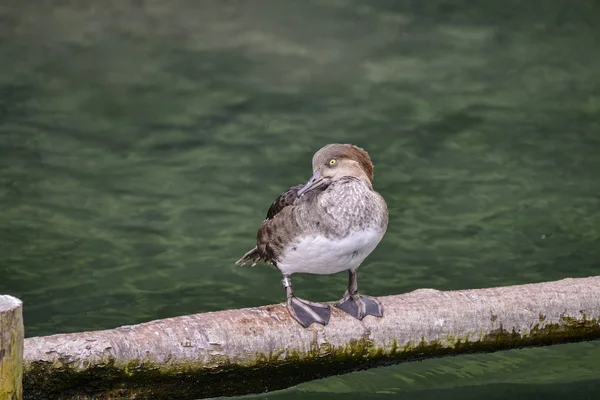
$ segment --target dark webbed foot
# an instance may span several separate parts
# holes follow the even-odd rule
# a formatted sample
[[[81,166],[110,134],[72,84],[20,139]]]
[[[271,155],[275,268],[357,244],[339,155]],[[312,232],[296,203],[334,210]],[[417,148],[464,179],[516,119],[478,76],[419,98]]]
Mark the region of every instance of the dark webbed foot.
[[[330,309],[328,305],[324,304],[315,303],[301,299],[295,296],[290,296],[287,301],[287,308],[293,318],[297,321],[305,328],[309,327],[314,321],[325,325],[329,322],[330,316]]]
[[[383,317],[383,305],[376,299],[372,297],[360,295],[357,292],[357,278],[356,271],[349,270],[349,283],[348,288],[340,301],[336,303],[336,307],[346,312],[361,321],[366,315],[372,315],[378,317]]]
[[[383,317],[383,306],[379,301],[372,297],[359,295],[358,294],[350,295],[346,294],[336,305],[336,307],[341,309],[361,321],[366,315],[372,315],[378,317]]]
[[[330,307],[326,304],[316,303],[301,299],[295,296],[292,289],[292,285],[290,277],[288,275],[284,275],[283,280],[283,284],[286,289],[287,299],[287,307],[290,314],[293,318],[301,324],[304,328],[308,328],[314,321],[324,325],[328,324],[330,317]]]

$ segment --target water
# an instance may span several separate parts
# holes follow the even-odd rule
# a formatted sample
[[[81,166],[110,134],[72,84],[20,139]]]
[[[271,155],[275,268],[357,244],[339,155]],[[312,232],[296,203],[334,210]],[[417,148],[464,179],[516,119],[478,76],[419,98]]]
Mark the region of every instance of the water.
[[[597,275],[600,271],[600,97],[599,6],[594,1],[488,1],[475,4],[459,1],[202,1],[106,1],[101,5],[80,1],[9,0],[0,4],[0,290],[25,300],[26,336],[107,328],[178,315],[275,303],[284,300],[278,272],[268,267],[243,268],[232,265],[251,245],[270,202],[285,188],[309,178],[311,154],[327,142],[351,142],[367,148],[376,164],[375,186],[389,202],[390,225],[386,238],[361,269],[360,289],[371,295],[395,294],[425,287],[456,289],[497,286]],[[588,343],[412,363],[317,381],[259,398],[427,398],[470,399],[489,389],[499,399],[557,398],[561,392],[584,400],[600,389],[600,344]],[[344,291],[345,276],[299,276],[295,279],[298,295],[317,301],[336,299]]]

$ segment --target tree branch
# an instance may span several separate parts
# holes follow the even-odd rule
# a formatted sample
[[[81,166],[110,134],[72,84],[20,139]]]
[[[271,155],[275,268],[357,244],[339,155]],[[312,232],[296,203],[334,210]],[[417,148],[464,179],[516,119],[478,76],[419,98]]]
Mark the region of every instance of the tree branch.
[[[305,381],[356,370],[417,359],[476,352],[488,352],[518,347],[539,346],[600,338],[600,276],[509,287],[444,292],[430,289],[417,290],[406,294],[379,298],[385,307],[384,318],[367,317],[361,322],[333,307],[329,326],[315,325],[305,330],[291,318],[283,305],[277,305],[183,316],[109,330],[29,338],[25,340],[24,387],[26,399],[72,398],[93,399],[190,399],[255,393],[285,388]]]

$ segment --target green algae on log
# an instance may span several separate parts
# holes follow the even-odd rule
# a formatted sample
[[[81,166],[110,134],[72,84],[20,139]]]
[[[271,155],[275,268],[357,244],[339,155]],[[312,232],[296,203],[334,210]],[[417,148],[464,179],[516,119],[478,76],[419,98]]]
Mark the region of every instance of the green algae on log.
[[[24,331],[22,313],[22,302],[14,297],[6,295],[0,295],[0,399],[13,400],[22,400],[22,383],[23,351]]]
[[[316,324],[305,330],[290,318],[283,304],[178,317],[109,330],[36,337],[25,340],[24,387],[26,399],[190,399],[249,394],[286,388],[305,381],[367,368],[418,359],[596,339],[600,338],[600,276],[507,287],[444,292],[430,289],[422,289],[401,295],[380,297],[385,309],[383,318],[368,317],[359,321],[333,307],[330,323],[326,327]]]

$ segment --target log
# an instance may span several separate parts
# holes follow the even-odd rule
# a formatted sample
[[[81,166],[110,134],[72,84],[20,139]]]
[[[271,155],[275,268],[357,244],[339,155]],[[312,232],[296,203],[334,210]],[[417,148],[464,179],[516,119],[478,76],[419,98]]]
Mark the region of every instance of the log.
[[[22,400],[22,381],[24,330],[22,314],[22,302],[14,297],[6,295],[0,295],[0,399],[15,400]]]
[[[384,318],[367,317],[361,322],[333,307],[330,323],[326,327],[316,324],[305,330],[291,318],[283,304],[176,317],[108,330],[29,338],[25,340],[24,387],[26,399],[190,399],[249,394],[285,388],[310,380],[377,366],[425,358],[476,352],[488,352],[519,347],[547,345],[600,338],[600,276],[507,287],[443,292],[430,289],[422,289],[401,295],[380,297],[385,309]]]

